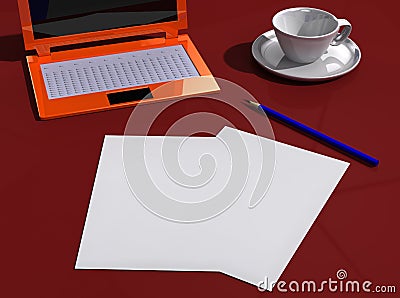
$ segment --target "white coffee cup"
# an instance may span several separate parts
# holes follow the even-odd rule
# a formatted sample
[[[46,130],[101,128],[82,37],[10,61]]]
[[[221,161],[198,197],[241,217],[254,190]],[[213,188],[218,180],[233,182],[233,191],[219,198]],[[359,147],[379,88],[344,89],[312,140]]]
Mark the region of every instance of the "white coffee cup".
[[[339,45],[347,39],[352,29],[351,23],[344,19],[338,19],[330,13],[316,8],[298,7],[300,8],[290,8],[279,12],[272,18],[273,27],[279,43],[284,53],[291,60],[300,63],[310,63],[315,61],[323,55],[330,45],[335,46]],[[343,29],[339,32],[341,26]]]

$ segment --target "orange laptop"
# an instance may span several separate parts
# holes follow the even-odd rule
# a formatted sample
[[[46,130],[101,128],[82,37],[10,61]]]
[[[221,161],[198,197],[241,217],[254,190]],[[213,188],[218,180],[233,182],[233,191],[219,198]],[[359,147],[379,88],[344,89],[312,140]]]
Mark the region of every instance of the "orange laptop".
[[[42,119],[48,119],[135,105],[140,101],[148,103],[180,96],[212,92],[218,90],[218,86],[206,65],[187,34],[179,34],[179,30],[187,28],[186,0],[18,0],[23,35],[26,50],[31,52],[27,59],[39,114]],[[166,85],[161,92],[155,91],[156,87]]]

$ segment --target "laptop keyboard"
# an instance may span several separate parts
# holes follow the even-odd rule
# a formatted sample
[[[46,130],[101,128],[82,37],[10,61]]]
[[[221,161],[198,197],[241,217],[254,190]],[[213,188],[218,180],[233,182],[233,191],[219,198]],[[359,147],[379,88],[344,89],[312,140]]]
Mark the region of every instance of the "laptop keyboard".
[[[134,87],[183,79],[193,77],[198,77],[199,74],[185,50],[181,45],[153,49],[136,51],[125,53],[117,54],[45,64],[41,64],[41,69],[49,99],[57,99],[67,97]]]

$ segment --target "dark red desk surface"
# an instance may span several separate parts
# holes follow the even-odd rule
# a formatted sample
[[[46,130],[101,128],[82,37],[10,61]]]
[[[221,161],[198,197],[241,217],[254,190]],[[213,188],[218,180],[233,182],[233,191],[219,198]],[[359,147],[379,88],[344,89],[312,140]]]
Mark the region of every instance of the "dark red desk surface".
[[[399,236],[400,186],[399,131],[399,77],[400,61],[396,55],[400,45],[398,35],[399,19],[396,1],[325,1],[235,1],[188,0],[190,35],[214,74],[237,83],[246,88],[261,102],[379,158],[381,162],[379,168],[371,169],[317,143],[277,123],[272,123],[277,140],[351,162],[351,166],[284,272],[282,279],[287,281],[312,279],[319,281],[335,276],[336,271],[341,268],[346,270],[350,278],[360,280],[369,279],[375,284],[396,285],[399,292],[400,244]],[[2,139],[0,148],[1,164],[0,192],[1,196],[1,297],[196,297],[253,297],[261,294],[253,286],[219,273],[193,273],[109,271],[75,271],[74,266],[104,135],[109,134],[121,134],[132,109],[125,109],[49,121],[36,121],[32,107],[32,91],[25,81],[23,51],[16,0],[2,0],[0,14],[0,51],[1,117]],[[277,78],[263,71],[251,58],[250,43],[261,33],[271,28],[271,18],[275,12],[287,7],[305,5],[327,9],[339,17],[346,17],[352,22],[354,29],[351,37],[358,43],[362,51],[362,61],[356,70],[342,78],[322,84],[303,84]],[[321,297],[337,295],[327,292],[314,295]],[[275,291],[267,296],[281,295]],[[364,294],[352,294],[360,298]]]

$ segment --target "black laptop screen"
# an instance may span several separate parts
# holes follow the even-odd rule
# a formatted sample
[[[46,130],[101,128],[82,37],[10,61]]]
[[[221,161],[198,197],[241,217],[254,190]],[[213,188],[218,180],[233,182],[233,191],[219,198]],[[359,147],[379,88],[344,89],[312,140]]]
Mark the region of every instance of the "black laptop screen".
[[[147,0],[29,0],[29,4],[33,30],[35,39],[45,38],[90,32],[119,28],[149,24],[176,21],[178,17],[177,12],[177,0],[161,0],[157,1]]]

